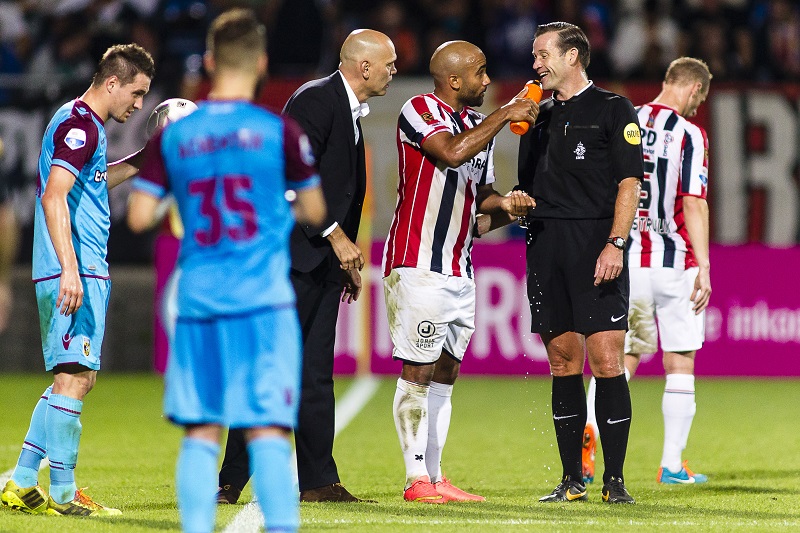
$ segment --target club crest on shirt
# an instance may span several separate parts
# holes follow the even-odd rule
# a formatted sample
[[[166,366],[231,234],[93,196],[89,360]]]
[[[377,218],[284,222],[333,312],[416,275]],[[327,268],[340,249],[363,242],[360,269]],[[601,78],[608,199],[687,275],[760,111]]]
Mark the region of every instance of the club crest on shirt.
[[[429,112],[425,112],[420,114],[420,116],[423,120],[425,123],[430,124],[430,123],[435,121],[434,117],[433,117],[432,113]]]
[[[84,356],[88,358],[90,355],[90,340],[89,338],[84,336],[83,338],[82,351]]]
[[[72,128],[66,135],[64,141],[65,143],[70,149],[74,150],[78,149],[82,147],[86,144],[86,134],[83,130],[76,128]]]
[[[575,150],[573,151],[576,155],[576,160],[583,160],[585,159],[586,149],[582,142],[579,142]]]

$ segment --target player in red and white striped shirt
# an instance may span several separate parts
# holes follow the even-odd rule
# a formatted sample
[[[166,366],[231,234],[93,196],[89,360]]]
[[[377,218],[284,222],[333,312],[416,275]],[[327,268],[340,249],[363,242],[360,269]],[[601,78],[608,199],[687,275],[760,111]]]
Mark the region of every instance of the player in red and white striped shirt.
[[[694,357],[704,341],[704,319],[711,292],[709,250],[709,217],[706,199],[708,180],[708,142],[705,131],[683,117],[692,117],[708,95],[711,75],[706,64],[700,60],[684,57],[672,62],[666,74],[662,91],[654,101],[638,109],[645,170],[640,202],[627,245],[627,259],[630,270],[629,330],[626,336],[625,357],[626,374],[630,376],[636,371],[642,354],[653,354],[658,350],[657,340],[660,335],[666,381],[662,405],[665,425],[665,440],[658,481],[667,484],[693,484],[708,481],[706,476],[692,472],[681,459],[696,408],[694,397]],[[590,418],[585,431],[584,476],[594,471],[591,464],[587,473],[588,445],[595,427],[593,403],[594,389],[590,383],[589,398]]]
[[[459,371],[461,361],[474,328],[475,290],[470,253],[476,229],[476,211],[493,215],[481,218],[497,227],[527,213],[536,203],[521,190],[502,197],[494,189],[493,145],[495,136],[508,121],[535,122],[539,105],[529,100],[516,98],[487,117],[470,108],[481,105],[490,80],[486,72],[486,58],[479,48],[463,40],[442,44],[431,57],[430,68],[436,88],[432,93],[415,96],[403,106],[398,122],[399,183],[397,205],[385,249],[384,266],[384,286],[394,358],[404,362],[392,409],[406,465],[405,500],[432,503],[485,499],[454,487],[442,474],[440,460],[450,421],[452,388]]]

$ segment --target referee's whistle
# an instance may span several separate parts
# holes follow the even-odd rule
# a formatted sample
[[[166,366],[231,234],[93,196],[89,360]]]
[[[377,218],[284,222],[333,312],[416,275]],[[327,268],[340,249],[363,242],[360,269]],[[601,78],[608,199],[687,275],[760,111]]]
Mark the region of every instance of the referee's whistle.
[[[540,80],[531,80],[526,83],[527,92],[524,97],[533,101],[539,103],[543,94],[542,84]],[[510,129],[514,134],[521,135],[525,134],[529,128],[529,123],[522,121],[519,121],[510,123]]]

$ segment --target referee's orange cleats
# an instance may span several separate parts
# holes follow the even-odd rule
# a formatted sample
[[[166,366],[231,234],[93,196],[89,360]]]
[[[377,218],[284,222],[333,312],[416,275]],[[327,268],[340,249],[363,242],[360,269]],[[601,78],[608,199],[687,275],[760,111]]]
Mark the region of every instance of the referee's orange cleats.
[[[449,480],[443,475],[442,480],[434,484],[436,491],[447,501],[485,501],[485,497],[479,495],[471,494],[451,484]]]
[[[426,503],[437,504],[445,504],[447,500],[439,493],[431,482],[429,476],[422,476],[412,483],[404,492],[404,498],[406,501]]]

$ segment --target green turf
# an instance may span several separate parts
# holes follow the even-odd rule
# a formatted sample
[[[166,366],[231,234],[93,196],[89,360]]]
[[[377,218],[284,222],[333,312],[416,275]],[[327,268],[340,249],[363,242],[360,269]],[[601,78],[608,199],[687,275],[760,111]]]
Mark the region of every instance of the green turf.
[[[634,420],[626,465],[626,483],[638,504],[634,506],[612,506],[601,503],[599,483],[589,486],[590,502],[542,505],[535,500],[552,489],[560,475],[549,407],[549,379],[533,378],[499,379],[463,378],[455,387],[453,420],[443,461],[450,480],[463,488],[486,495],[488,502],[430,506],[402,501],[403,465],[391,416],[394,379],[386,379],[372,401],[337,438],[335,453],[343,482],[356,495],[377,499],[380,504],[302,504],[303,530],[354,531],[541,531],[662,529],[711,531],[788,530],[800,528],[800,434],[795,428],[799,383],[795,380],[745,381],[700,379],[698,383],[698,411],[686,455],[693,469],[710,476],[708,485],[663,487],[654,482],[662,446],[661,395],[663,380],[635,379],[631,384],[634,406]],[[121,508],[125,515],[116,519],[89,519],[30,516],[0,508],[0,532],[178,531],[173,478],[180,431],[163,420],[160,413],[161,381],[156,377],[105,374],[101,376],[82,414],[83,433],[77,479],[97,501]],[[36,396],[48,385],[45,376],[0,375],[4,412],[0,435],[0,472],[13,468]],[[223,529],[244,506],[220,506],[217,526]],[[337,395],[345,393],[349,381],[338,380]],[[250,499],[249,487],[242,498]],[[41,477],[46,486],[46,469]]]

